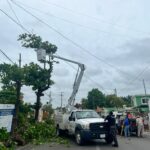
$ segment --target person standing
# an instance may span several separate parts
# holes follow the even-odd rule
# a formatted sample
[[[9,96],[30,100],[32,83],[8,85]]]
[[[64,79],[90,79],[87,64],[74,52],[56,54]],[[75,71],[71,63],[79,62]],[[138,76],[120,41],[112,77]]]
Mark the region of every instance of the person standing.
[[[148,131],[149,130],[148,123],[148,116],[146,116],[143,118],[144,122],[143,120],[144,126],[144,130]]]
[[[130,128],[130,124],[128,116],[128,114],[124,120],[123,124],[124,128],[124,133],[126,138],[129,138],[130,137],[130,133],[129,128]]]
[[[143,119],[141,116],[137,116],[136,122],[138,133],[138,137],[143,137],[144,128]]]
[[[105,119],[106,122],[107,120],[109,129],[110,137],[111,135],[113,140],[114,144],[111,146],[118,147],[117,135],[116,126],[116,121],[112,111],[111,111],[107,117]]]

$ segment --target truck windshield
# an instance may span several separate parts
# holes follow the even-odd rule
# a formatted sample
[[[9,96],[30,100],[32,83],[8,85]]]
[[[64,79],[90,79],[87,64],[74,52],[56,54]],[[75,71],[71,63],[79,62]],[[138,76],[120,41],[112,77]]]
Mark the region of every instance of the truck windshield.
[[[94,111],[77,111],[76,114],[76,118],[78,119],[91,118],[100,118],[98,114]]]

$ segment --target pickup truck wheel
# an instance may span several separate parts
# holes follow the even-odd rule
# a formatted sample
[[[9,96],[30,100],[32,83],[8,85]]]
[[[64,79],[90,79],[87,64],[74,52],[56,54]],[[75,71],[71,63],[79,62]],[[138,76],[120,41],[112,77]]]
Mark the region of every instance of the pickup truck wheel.
[[[62,134],[62,130],[58,128],[60,127],[58,125],[56,128],[56,134],[57,136],[61,136]]]
[[[80,131],[76,131],[75,135],[76,143],[79,145],[83,145],[83,139],[81,135],[81,132]]]

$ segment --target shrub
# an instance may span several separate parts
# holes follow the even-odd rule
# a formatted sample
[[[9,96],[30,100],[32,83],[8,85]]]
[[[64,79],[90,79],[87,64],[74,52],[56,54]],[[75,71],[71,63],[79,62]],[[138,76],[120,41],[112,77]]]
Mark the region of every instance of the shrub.
[[[26,141],[28,142],[32,141],[30,142],[38,142],[36,143],[42,142],[42,144],[45,140],[45,142],[49,140],[54,137],[55,137],[55,129],[53,125],[46,123],[36,123],[34,124],[30,124],[27,129],[24,133],[23,136]]]

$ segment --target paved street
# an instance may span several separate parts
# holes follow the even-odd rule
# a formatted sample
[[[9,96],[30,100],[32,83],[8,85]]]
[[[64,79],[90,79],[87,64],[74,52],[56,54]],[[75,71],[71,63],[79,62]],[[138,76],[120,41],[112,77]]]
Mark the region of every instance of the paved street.
[[[69,150],[67,149],[72,150],[110,150],[110,149],[114,150],[118,149],[119,150],[146,150],[150,149],[150,135],[146,134],[145,134],[144,138],[131,137],[131,139],[130,140],[126,139],[123,137],[118,136],[119,146],[119,148],[115,148],[110,145],[107,145],[104,141],[100,141],[98,140],[93,142],[87,143],[88,144],[84,146],[80,146],[76,145],[73,139],[70,139],[70,143],[71,143],[69,147],[68,147],[64,145],[51,144],[37,145],[39,146],[27,145],[28,146],[18,148],[17,150]]]

